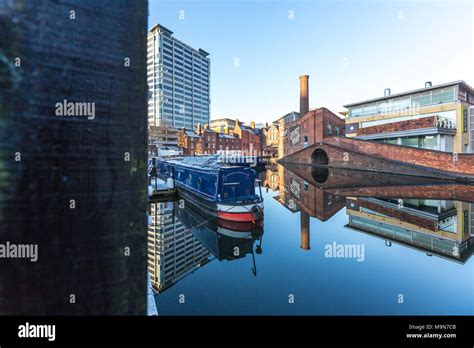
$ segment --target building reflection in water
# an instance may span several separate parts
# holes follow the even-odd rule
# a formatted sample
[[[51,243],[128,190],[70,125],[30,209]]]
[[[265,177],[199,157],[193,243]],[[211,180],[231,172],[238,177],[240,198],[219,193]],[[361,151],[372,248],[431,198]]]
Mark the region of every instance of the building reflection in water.
[[[387,246],[391,245],[391,240],[403,245],[410,246],[426,251],[429,255],[436,254],[440,256],[444,256],[464,262],[470,254],[470,237],[468,213],[472,204],[454,201],[438,200],[417,200],[413,199],[400,201],[396,200],[386,200],[370,198],[347,199],[346,211],[349,217],[348,227],[387,239]]]
[[[153,290],[160,292],[164,290],[197,268],[209,262],[210,253],[194,236],[192,232],[179,220],[175,213],[176,202],[165,202],[149,203],[149,209],[150,223],[148,227],[148,269]]]
[[[316,168],[308,166],[292,166],[287,168],[279,166],[272,170],[267,170],[263,175],[263,184],[273,190],[274,183],[278,181],[278,195],[273,198],[294,213],[300,213],[301,249],[310,250],[310,216],[325,222],[345,206],[348,217],[347,227],[355,231],[365,233],[385,239],[387,246],[391,246],[393,242],[425,252],[429,256],[435,255],[459,262],[465,263],[472,253],[474,230],[474,186],[456,184],[449,182],[423,178],[410,178],[401,176],[330,168]]]
[[[252,258],[252,274],[257,275],[255,254],[262,254],[263,226],[256,226],[246,223],[234,223],[221,220],[206,215],[190,202],[182,199],[175,201],[149,203],[148,250],[148,269],[153,290],[159,294],[199,268],[204,266],[214,259],[231,261],[242,258],[250,254]],[[254,252],[254,244],[258,240],[257,244]]]

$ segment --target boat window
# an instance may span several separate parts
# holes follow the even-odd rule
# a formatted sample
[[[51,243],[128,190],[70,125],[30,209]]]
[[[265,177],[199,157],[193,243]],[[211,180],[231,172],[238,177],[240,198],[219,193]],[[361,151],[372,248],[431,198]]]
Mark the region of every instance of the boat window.
[[[202,179],[200,176],[197,181],[198,186],[201,186],[202,184]]]

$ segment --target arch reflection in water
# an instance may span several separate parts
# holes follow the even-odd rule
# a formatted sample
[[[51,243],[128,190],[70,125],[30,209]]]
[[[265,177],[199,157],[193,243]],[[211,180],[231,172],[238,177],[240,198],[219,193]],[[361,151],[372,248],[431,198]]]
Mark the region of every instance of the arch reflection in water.
[[[329,174],[329,168],[327,167],[322,167],[317,165],[313,165],[312,168],[311,173],[312,177],[315,181],[316,182],[321,184],[325,182],[328,178]]]
[[[214,259],[231,261],[242,258],[249,254],[253,257],[251,270],[256,277],[257,271],[255,254],[262,254],[263,225],[255,225],[251,223],[233,222],[218,219],[213,216],[206,215],[204,212],[187,200],[181,199],[176,201],[149,203],[149,210],[150,219],[148,233],[148,269],[153,290],[159,294],[180,280],[196,271]],[[257,240],[257,246],[253,247]]]

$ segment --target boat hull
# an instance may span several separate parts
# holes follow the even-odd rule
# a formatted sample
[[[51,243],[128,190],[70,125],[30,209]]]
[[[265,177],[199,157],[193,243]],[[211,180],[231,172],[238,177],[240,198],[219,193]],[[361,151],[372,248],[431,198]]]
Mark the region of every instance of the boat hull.
[[[246,202],[226,204],[225,202],[214,202],[206,200],[199,196],[182,187],[177,186],[178,194],[204,211],[207,215],[218,218],[222,220],[234,222],[240,222],[256,224],[263,224],[263,219],[264,215],[263,210],[263,200],[259,199],[256,201],[248,201]]]

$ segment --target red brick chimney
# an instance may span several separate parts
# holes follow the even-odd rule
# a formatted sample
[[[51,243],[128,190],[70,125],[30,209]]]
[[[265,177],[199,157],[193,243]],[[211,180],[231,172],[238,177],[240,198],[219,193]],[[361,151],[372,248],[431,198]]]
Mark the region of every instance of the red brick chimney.
[[[309,75],[303,75],[299,77],[300,81],[300,117],[303,117],[308,111],[309,113],[309,85],[308,81],[309,79]]]
[[[308,84],[309,76],[307,75],[303,75],[299,77],[300,79],[300,117],[302,117],[309,112],[309,82]],[[306,250],[310,250],[310,223],[309,214],[308,214],[302,210],[300,212],[300,218],[301,240],[301,249]]]

